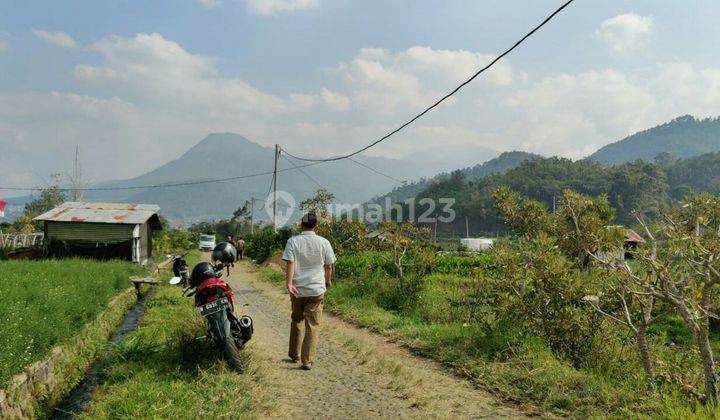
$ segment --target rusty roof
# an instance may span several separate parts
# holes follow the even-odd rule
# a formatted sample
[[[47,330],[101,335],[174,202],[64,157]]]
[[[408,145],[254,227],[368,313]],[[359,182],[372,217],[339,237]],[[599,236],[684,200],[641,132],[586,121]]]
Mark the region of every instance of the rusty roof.
[[[625,238],[626,242],[631,242],[644,243],[645,241],[643,237],[633,230],[628,228],[625,233],[626,233]]]
[[[129,224],[143,224],[153,217],[157,219],[157,213],[160,209],[158,205],[143,204],[109,203],[89,202],[67,202],[33,219],[39,221],[77,222],[94,223]],[[153,223],[159,225],[159,220],[154,220]]]

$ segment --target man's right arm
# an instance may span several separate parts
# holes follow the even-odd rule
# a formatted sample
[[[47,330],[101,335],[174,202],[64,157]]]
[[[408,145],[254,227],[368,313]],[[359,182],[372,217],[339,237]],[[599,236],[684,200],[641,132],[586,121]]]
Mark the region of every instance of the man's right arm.
[[[293,283],[294,272],[295,262],[293,261],[287,261],[286,268],[286,285],[287,289],[291,295],[296,296],[297,290]]]
[[[291,237],[287,242],[282,258],[286,261],[286,285],[287,289],[292,296],[296,296],[297,290],[293,283],[294,272],[295,262],[295,255],[293,243]]]

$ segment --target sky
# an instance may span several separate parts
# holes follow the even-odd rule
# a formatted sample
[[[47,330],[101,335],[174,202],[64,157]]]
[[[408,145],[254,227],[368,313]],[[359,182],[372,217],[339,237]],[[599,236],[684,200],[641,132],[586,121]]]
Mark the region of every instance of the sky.
[[[408,119],[496,57],[561,4],[562,0],[286,0],[0,1],[0,186],[40,186],[49,174],[70,172],[76,144],[79,148],[86,179],[94,182],[137,176],[175,158],[211,132],[235,132],[263,145],[279,144],[293,153],[323,157],[349,152],[371,142]],[[682,2],[674,0],[578,0],[490,71],[419,122],[368,153],[393,158],[444,145],[526,151],[581,159],[604,145],[685,114],[701,117],[720,116],[720,54],[716,51],[720,32],[720,4],[713,0]]]

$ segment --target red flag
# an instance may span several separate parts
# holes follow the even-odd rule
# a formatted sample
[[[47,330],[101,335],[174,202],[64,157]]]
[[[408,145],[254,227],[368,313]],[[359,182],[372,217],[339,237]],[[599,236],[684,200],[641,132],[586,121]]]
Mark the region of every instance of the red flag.
[[[5,214],[4,213],[6,202],[1,199],[0,200],[0,217],[4,217]]]

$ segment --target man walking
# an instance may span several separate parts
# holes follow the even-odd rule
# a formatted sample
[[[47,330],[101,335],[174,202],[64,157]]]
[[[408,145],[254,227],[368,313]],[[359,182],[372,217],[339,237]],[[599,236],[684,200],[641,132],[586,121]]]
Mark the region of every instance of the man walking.
[[[332,248],[328,240],[316,234],[317,220],[316,215],[311,212],[303,216],[301,222],[302,233],[289,238],[283,254],[283,260],[287,261],[286,274],[287,288],[291,296],[291,326],[288,355],[293,362],[300,360],[302,369],[310,370],[314,360],[318,340],[320,319],[322,314],[324,293],[332,284],[332,277],[333,265],[336,259]],[[302,331],[304,322],[304,337]]]
[[[245,244],[243,237],[238,237],[236,249],[238,254],[238,259],[242,260],[243,259]]]

